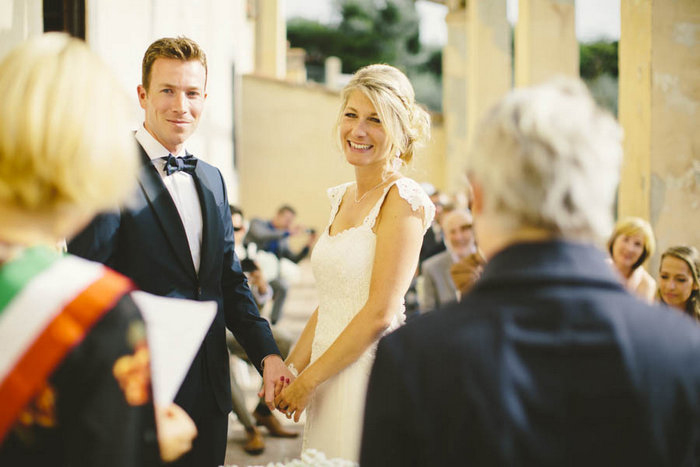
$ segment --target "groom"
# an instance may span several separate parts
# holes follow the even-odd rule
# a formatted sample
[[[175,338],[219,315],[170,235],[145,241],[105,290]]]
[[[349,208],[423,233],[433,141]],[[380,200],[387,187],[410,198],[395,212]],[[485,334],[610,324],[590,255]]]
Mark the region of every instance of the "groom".
[[[177,466],[205,467],[223,465],[226,451],[228,414],[231,409],[228,356],[225,338],[225,326],[229,328],[263,376],[265,399],[272,409],[274,383],[282,377],[293,379],[283,362],[266,321],[260,317],[234,249],[233,231],[224,181],[218,169],[192,156],[185,148],[186,141],[196,128],[206,99],[207,63],[203,50],[191,39],[179,37],[158,39],[146,51],[142,65],[142,84],[137,87],[139,102],[145,113],[144,123],[136,132],[143,163],[139,176],[139,188],[128,205],[119,212],[102,214],[69,244],[69,251],[77,255],[102,262],[133,279],[140,289],[159,295],[199,300],[215,300],[218,305],[217,314],[175,399],[195,422],[199,433],[191,451],[177,462]]]

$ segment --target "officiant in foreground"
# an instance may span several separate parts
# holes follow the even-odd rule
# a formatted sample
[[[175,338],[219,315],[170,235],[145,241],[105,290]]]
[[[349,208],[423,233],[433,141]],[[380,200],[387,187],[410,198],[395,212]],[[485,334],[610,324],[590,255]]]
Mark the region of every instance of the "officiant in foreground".
[[[103,265],[60,253],[58,245],[87,223],[97,211],[122,201],[133,187],[138,157],[128,127],[127,99],[106,66],[79,40],[56,32],[26,40],[0,61],[0,86],[4,91],[0,106],[0,307],[0,466],[147,467],[174,460],[188,450],[197,432],[191,419],[177,405],[154,406],[150,352],[144,321],[133,296],[134,283]]]
[[[581,81],[562,78],[539,86],[512,91],[485,117],[467,161],[474,192],[474,224],[478,240],[488,259],[482,275],[460,304],[419,318],[380,341],[368,389],[361,457],[362,466],[485,465],[590,466],[595,465],[699,465],[700,445],[700,328],[688,317],[639,300],[626,291],[600,248],[612,230],[612,216],[622,157],[621,130],[612,117],[598,108]]]

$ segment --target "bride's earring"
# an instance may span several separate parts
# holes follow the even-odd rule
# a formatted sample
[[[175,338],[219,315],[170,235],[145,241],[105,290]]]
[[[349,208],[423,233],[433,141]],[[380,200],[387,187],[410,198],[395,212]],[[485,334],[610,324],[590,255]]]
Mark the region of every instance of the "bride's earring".
[[[400,157],[400,155],[397,151],[397,153],[393,158],[391,162],[391,170],[395,172],[400,170],[402,166],[402,161]]]

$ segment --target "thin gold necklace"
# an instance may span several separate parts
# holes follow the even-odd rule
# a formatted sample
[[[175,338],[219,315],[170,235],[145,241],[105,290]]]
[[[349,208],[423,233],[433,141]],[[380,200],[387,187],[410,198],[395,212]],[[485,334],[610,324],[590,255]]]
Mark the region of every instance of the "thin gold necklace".
[[[357,182],[356,185],[356,190],[354,200],[356,204],[358,204],[371,192],[383,184],[390,178],[394,175],[395,172],[391,172],[387,177],[383,177],[381,181],[376,185],[365,192],[358,200],[357,196],[358,192]]]

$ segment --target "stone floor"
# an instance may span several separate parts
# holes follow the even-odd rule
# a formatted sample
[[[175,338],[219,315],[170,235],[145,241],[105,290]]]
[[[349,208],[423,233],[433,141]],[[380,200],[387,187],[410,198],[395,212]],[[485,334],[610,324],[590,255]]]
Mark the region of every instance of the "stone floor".
[[[303,424],[297,424],[288,428],[299,432],[299,437],[291,439],[287,438],[275,438],[268,436],[265,428],[261,428],[261,432],[264,434],[266,446],[264,452],[259,455],[250,455],[243,450],[243,446],[245,442],[245,435],[240,423],[237,428],[230,430],[226,456],[226,467],[237,466],[266,466],[270,463],[285,462],[299,457],[301,452],[301,442],[303,431]]]
[[[253,456],[246,453],[243,449],[245,441],[245,433],[243,427],[233,413],[230,417],[228,444],[225,463],[227,467],[232,466],[265,466],[271,463],[288,461],[299,457],[301,452],[304,415],[298,424],[288,420],[284,416],[276,414],[281,422],[288,428],[299,432],[299,436],[293,439],[277,438],[268,435],[266,428],[259,427],[265,439],[266,447],[262,454]],[[305,260],[299,264],[299,278],[290,288],[281,319],[277,323],[276,328],[289,335],[296,342],[313,310],[317,307],[318,303],[309,262]],[[246,403],[252,412],[258,402],[256,394],[260,387],[262,379],[254,369],[235,357],[232,357],[232,368],[246,395]],[[269,316],[269,307],[262,311],[263,316]]]

